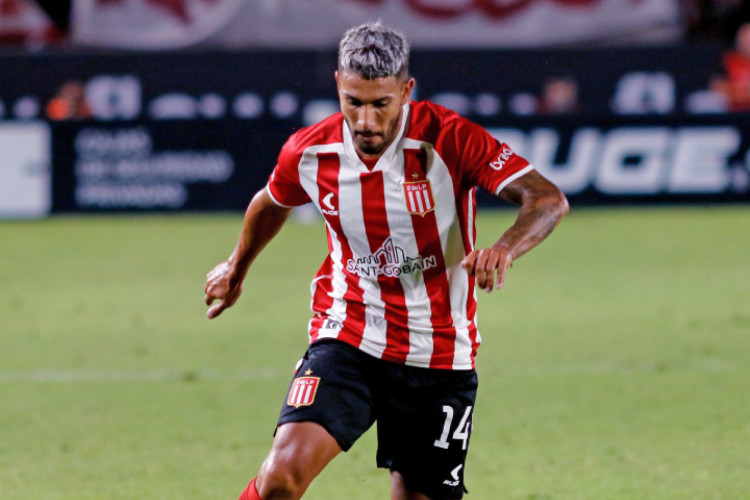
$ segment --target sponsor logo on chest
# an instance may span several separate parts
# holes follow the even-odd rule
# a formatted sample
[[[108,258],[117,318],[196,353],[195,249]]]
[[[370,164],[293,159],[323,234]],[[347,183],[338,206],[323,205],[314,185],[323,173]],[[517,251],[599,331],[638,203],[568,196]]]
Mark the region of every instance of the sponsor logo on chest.
[[[346,270],[366,278],[377,278],[378,276],[397,277],[407,274],[419,272],[431,269],[437,266],[437,258],[433,255],[424,258],[420,255],[413,257],[407,256],[405,250],[394,243],[390,237],[375,252],[367,256],[348,260]]]
[[[429,180],[419,180],[421,181],[404,182],[403,187],[407,209],[411,214],[424,216],[429,212],[434,210],[435,204]]]

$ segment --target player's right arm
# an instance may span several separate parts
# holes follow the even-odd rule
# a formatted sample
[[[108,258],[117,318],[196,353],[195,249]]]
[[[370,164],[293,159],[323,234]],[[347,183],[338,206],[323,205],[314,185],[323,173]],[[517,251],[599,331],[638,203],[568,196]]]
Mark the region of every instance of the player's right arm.
[[[250,266],[259,253],[273,237],[277,234],[287,219],[292,209],[281,206],[272,200],[266,187],[253,197],[246,211],[242,228],[236,247],[230,256],[226,261],[219,264],[208,274],[205,289],[205,302],[208,307],[207,318],[212,319],[221,314],[223,310],[235,304],[242,292],[242,285]]]

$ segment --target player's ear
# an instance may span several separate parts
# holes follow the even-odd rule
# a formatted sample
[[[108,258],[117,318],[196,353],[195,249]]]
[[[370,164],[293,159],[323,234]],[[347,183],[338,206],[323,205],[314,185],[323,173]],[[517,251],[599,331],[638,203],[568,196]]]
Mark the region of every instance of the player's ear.
[[[416,83],[413,77],[406,80],[402,85],[401,100],[401,105],[405,104],[410,99],[411,95]]]
[[[337,69],[334,73],[334,77],[336,82],[337,88],[338,91],[340,88],[340,84],[339,73]]]

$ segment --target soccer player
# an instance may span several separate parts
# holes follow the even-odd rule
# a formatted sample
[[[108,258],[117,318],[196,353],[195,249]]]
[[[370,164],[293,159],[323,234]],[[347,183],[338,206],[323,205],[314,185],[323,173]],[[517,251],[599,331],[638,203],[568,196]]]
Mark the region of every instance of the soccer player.
[[[239,240],[231,256],[208,274],[204,295],[210,319],[238,301],[249,265],[283,225],[292,208],[312,201],[324,217],[330,252],[312,282],[312,317],[308,327],[310,344],[294,376],[280,414],[272,447],[258,474],[240,496],[241,500],[300,499],[311,482],[339,452],[348,450],[373,423],[377,422],[377,465],[391,472],[391,500],[454,500],[464,496],[464,467],[469,441],[477,383],[474,360],[481,339],[476,324],[476,287],[489,292],[501,286],[513,261],[544,240],[568,210],[566,197],[522,158],[477,125],[433,103],[409,100],[416,81],[408,75],[409,47],[403,35],[375,22],[348,30],[340,43],[336,79],[341,112],[293,134],[283,147],[267,186],[254,196],[246,212]],[[475,186],[520,206],[516,220],[490,248],[475,249]]]

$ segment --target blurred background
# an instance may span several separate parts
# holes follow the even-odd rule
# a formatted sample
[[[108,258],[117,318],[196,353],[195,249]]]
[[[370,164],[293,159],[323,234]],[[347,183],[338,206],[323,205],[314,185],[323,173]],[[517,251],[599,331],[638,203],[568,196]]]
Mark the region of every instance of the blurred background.
[[[38,218],[57,213],[216,211],[242,211],[252,193],[264,185],[279,148],[292,131],[338,111],[333,79],[337,42],[348,27],[377,18],[406,32],[413,46],[412,71],[417,80],[416,98],[434,100],[480,123],[525,156],[566,192],[574,204],[750,202],[750,7],[737,0],[17,0],[0,0],[0,218]]]

